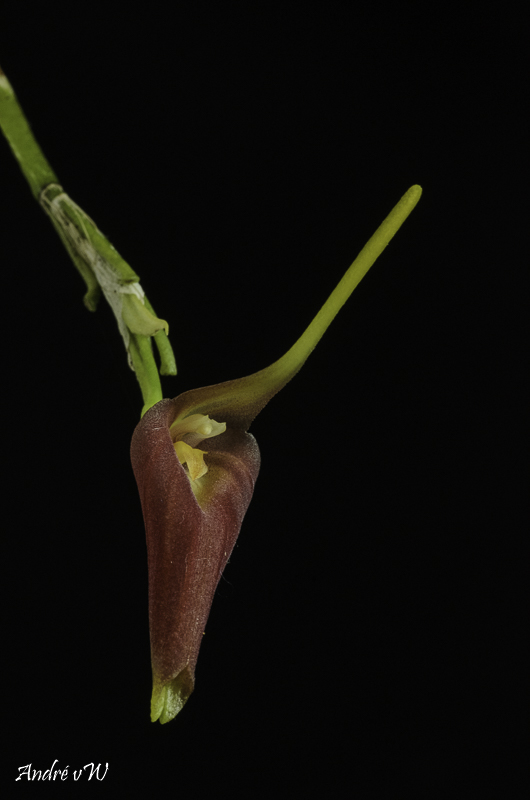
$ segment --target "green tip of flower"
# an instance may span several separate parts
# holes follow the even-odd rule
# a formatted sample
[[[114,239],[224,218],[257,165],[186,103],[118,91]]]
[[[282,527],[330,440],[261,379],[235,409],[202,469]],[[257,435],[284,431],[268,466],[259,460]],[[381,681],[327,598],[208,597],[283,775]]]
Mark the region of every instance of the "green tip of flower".
[[[172,681],[168,684],[154,686],[151,703],[151,721],[156,723],[157,719],[161,724],[165,724],[175,718],[177,714],[181,711],[192,692],[194,687],[194,681],[187,667]]]

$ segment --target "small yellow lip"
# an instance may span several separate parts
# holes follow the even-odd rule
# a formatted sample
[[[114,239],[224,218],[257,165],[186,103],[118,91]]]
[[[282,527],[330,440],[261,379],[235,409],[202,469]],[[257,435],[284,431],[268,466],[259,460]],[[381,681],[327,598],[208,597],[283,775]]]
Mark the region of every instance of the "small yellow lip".
[[[202,414],[194,414],[175,422],[170,428],[176,454],[182,465],[186,465],[190,481],[194,482],[203,476],[208,472],[208,467],[204,460],[204,456],[208,453],[196,447],[204,440],[224,433],[226,429],[226,423],[220,423]]]
[[[208,452],[199,449],[193,448],[184,441],[177,441],[174,445],[176,454],[182,465],[187,465],[190,480],[194,481],[206,474],[208,470],[208,468],[204,461],[204,456]]]

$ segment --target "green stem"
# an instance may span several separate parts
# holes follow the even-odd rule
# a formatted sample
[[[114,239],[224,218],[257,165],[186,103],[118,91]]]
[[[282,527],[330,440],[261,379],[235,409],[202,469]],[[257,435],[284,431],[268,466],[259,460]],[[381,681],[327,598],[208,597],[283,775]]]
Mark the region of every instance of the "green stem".
[[[124,341],[130,365],[136,373],[144,401],[143,413],[163,397],[158,370],[155,362],[150,339],[154,337],[161,361],[160,374],[175,375],[177,371],[173,352],[167,336],[168,327],[166,321],[158,319],[141,286],[137,275],[118,253],[86,213],[75,204],[62,189],[55,174],[35,139],[13,89],[4,73],[0,68],[0,125],[6,137],[33,194],[49,217],[72,260],[88,287],[83,301],[89,310],[94,311],[103,292],[117,319],[118,327]]]
[[[0,124],[23,173],[29,183],[33,196],[38,199],[41,191],[48,183],[58,183],[56,176],[35,139],[8,79],[0,68]]]
[[[134,367],[141,390],[144,402],[141,414],[142,418],[145,412],[163,398],[159,375],[153,356],[151,343],[148,337],[137,334],[132,334],[129,345],[129,352],[133,361]]]

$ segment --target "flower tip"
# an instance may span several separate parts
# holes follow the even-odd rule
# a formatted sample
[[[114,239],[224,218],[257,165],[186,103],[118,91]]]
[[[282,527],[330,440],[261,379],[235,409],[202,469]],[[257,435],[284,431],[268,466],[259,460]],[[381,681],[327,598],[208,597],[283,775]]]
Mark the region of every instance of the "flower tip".
[[[184,668],[169,684],[154,686],[151,703],[151,722],[159,721],[162,725],[174,719],[184,706],[192,692],[194,687],[194,680],[188,668]]]

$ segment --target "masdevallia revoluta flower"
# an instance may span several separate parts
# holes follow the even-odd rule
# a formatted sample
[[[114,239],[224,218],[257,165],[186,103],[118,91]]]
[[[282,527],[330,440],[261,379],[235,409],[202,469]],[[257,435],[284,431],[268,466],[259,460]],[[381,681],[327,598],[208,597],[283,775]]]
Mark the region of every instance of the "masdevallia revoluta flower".
[[[355,260],[337,287],[297,342],[284,356],[270,366],[247,377],[188,391],[173,399],[163,399],[147,410],[133,433],[131,448],[132,464],[139,490],[147,538],[149,584],[149,616],[153,682],[151,717],[153,721],[168,722],[181,710],[194,688],[196,662],[215,590],[237,539],[244,515],[251,500],[260,465],[258,444],[248,429],[253,420],[269,401],[300,369],[334,317],[417,203],[421,195],[421,188],[413,185],[397,204]]]

